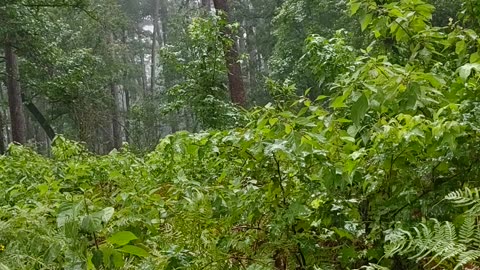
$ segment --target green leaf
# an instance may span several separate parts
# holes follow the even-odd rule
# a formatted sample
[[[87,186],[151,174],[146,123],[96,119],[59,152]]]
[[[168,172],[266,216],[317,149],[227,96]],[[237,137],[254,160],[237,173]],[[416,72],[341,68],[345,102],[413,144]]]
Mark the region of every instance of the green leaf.
[[[344,95],[340,96],[336,98],[335,99],[332,103],[331,106],[333,108],[339,108],[346,107],[345,103],[344,102],[346,98],[346,97],[347,96]]]
[[[108,269],[115,267],[116,268],[120,268],[124,266],[124,262],[122,254],[116,250],[108,247],[104,247],[101,249],[103,253],[103,263],[107,268]]]
[[[86,216],[82,219],[81,228],[83,230],[89,233],[95,232],[100,230],[102,227],[99,219],[97,219],[89,215],[87,216]]]
[[[37,186],[38,189],[40,194],[42,195],[48,192],[49,188],[50,187],[46,184],[41,184]]]
[[[341,140],[353,143],[355,143],[355,138],[348,136],[343,136],[339,138],[341,139]]]
[[[132,232],[128,231],[121,231],[114,234],[106,240],[111,244],[122,246],[128,244],[130,241],[138,239]]]
[[[480,61],[480,54],[477,52],[476,52],[470,55],[470,63],[475,63]]]
[[[353,104],[351,113],[352,119],[352,120],[356,126],[360,126],[360,123],[363,119],[368,110],[369,106],[367,96],[363,95]]]
[[[101,218],[104,223],[107,223],[112,217],[115,211],[113,207],[107,207],[102,210],[102,214]]]
[[[100,250],[95,250],[94,249],[92,258],[91,260],[96,269],[100,269],[103,263],[103,252]]]
[[[355,237],[349,232],[347,230],[340,228],[333,228],[333,230],[337,233],[340,238],[345,238],[350,240],[354,240]]]
[[[480,70],[480,64],[476,63],[472,63],[474,64],[466,64],[460,67],[458,70],[459,75],[463,80],[467,80],[468,78],[471,74],[472,69],[476,70],[478,73]]]
[[[340,259],[342,263],[346,264],[351,260],[357,258],[358,255],[354,247],[344,246],[340,251]]]
[[[456,48],[455,50],[456,54],[460,54],[465,51],[466,47],[466,44],[464,40],[463,40],[456,42]]]
[[[117,250],[121,252],[133,255],[140,257],[148,257],[149,255],[149,253],[145,250],[139,247],[131,245],[127,245],[117,249]]]
[[[361,5],[361,3],[359,2],[352,2],[350,5],[350,14],[352,15],[356,14],[359,9]]]
[[[10,268],[5,265],[6,264],[0,263],[0,270],[10,270]]]
[[[364,31],[368,26],[371,22],[373,17],[372,14],[368,14],[366,15],[362,18],[360,24],[361,22],[361,30]]]

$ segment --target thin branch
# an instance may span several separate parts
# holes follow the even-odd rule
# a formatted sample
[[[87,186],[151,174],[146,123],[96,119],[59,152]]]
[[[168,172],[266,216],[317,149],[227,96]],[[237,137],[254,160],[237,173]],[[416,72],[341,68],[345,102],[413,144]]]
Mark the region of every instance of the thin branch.
[[[392,177],[393,170],[393,166],[394,164],[397,160],[406,150],[407,149],[403,149],[394,159],[394,154],[392,154],[390,163],[391,161],[389,172],[389,179],[393,178]]]
[[[285,191],[283,185],[283,178],[281,172],[280,164],[278,160],[275,155],[274,153],[273,156],[273,157],[276,163],[277,167],[277,171],[279,179],[279,185],[281,189],[283,200],[282,200],[284,205],[286,206],[287,204],[286,205]]]
[[[99,250],[99,246],[98,245],[96,233],[94,231],[92,232],[94,239],[95,245],[97,250]],[[85,208],[87,215],[91,215],[89,213],[86,197],[84,193],[84,200]]]

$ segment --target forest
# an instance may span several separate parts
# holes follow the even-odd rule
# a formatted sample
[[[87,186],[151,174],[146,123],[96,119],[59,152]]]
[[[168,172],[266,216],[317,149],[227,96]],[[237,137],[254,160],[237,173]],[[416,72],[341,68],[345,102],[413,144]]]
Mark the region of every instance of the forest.
[[[0,270],[128,270],[220,269],[255,270],[363,270],[480,269],[480,92],[480,26],[480,0],[0,0]]]

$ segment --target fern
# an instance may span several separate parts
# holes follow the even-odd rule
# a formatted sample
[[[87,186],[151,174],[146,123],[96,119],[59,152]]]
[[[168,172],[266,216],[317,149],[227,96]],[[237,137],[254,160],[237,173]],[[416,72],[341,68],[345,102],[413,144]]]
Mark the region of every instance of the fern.
[[[472,216],[467,216],[464,221],[459,231],[459,234],[460,242],[466,244],[472,243],[475,235],[476,224],[475,226],[476,219]]]
[[[363,266],[359,269],[370,270],[389,270],[388,268],[375,264],[371,263],[367,266]]]
[[[468,211],[470,213],[480,214],[479,209],[480,211],[480,190],[476,188],[472,190],[467,187],[463,190],[458,190],[450,193],[444,198],[450,201],[454,204],[458,206],[466,206],[470,207]]]
[[[396,254],[404,255],[409,254],[414,254],[409,258],[414,259],[418,262],[428,260],[425,265],[433,269],[443,265],[455,265],[454,269],[462,269],[465,265],[476,264],[480,258],[480,228],[476,222],[480,214],[480,193],[479,189],[473,189],[465,188],[464,190],[454,191],[447,195],[445,199],[450,201],[457,206],[468,207],[463,223],[457,228],[450,222],[440,222],[433,218],[428,224],[422,223],[418,226],[413,228],[414,233],[400,229],[394,230],[387,232],[385,250],[386,257],[390,257]]]

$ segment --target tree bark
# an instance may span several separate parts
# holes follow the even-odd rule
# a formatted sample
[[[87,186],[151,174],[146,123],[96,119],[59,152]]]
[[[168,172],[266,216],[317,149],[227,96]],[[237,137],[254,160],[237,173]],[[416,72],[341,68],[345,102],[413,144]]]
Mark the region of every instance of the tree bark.
[[[6,118],[4,118],[4,111],[1,105],[0,107],[0,154],[4,154],[6,152],[7,148],[6,146],[8,142],[8,138],[5,138],[6,133],[8,133],[8,129],[6,123]],[[3,85],[0,81],[0,101],[3,101]],[[7,139],[7,143],[5,143],[5,139]]]
[[[233,41],[231,46],[224,45],[225,56],[226,60],[226,64],[228,72],[228,77],[230,94],[232,102],[241,106],[245,108],[246,102],[246,96],[241,67],[238,61],[239,57],[237,41],[230,30],[225,26],[222,30],[224,37]],[[227,0],[213,0],[216,11],[220,14],[229,22],[231,22]]]
[[[119,150],[122,146],[122,132],[121,128],[120,107],[119,103],[120,99],[120,88],[116,78],[112,76],[112,80],[110,84],[110,90],[112,102],[111,111],[112,138],[111,136],[112,143],[112,147]],[[114,36],[112,32],[109,37],[109,42],[112,47],[114,44]],[[113,50],[111,56],[113,62],[117,56]]]
[[[156,79],[156,57],[157,45],[156,47],[157,41],[158,21],[159,13],[158,0],[153,0],[153,29],[152,38],[151,59],[151,78],[150,92],[153,93]]]
[[[128,88],[127,90],[128,82],[132,80],[129,76],[128,71],[124,71],[123,78],[123,85],[122,89],[125,100],[124,101],[124,110],[122,110],[123,116],[124,128],[125,140],[127,143],[130,141],[129,134],[130,127],[129,123],[130,123],[129,119],[130,103],[130,92]],[[122,41],[124,46],[128,47],[128,31],[124,31],[124,36],[123,34]],[[124,63],[125,65],[129,65],[129,59],[128,55],[124,55]],[[134,63],[134,59],[130,59],[130,64]]]
[[[125,120],[124,118],[125,126],[124,130],[125,136],[125,138],[126,142],[130,143],[130,133],[129,135],[130,129],[129,113],[130,111],[130,92],[124,88],[125,102]]]
[[[6,149],[5,138],[4,129],[4,125],[3,114],[0,110],[0,155],[5,153]]]
[[[141,78],[143,90],[142,97],[143,95],[144,97],[148,90],[148,88],[147,84],[148,84],[147,80],[146,71],[147,67],[145,63],[145,54],[142,47],[142,51],[140,55],[140,59],[142,68],[142,74]]]
[[[204,8],[208,11],[212,10],[211,9],[211,0],[201,0],[201,4],[203,8]]]
[[[119,87],[115,82],[111,82],[111,95],[113,100],[112,109],[112,136],[113,148],[120,149],[122,146],[122,142],[121,125],[120,121],[119,102]]]
[[[250,91],[253,91],[253,89],[256,89],[257,79],[256,81],[257,75],[257,73],[260,69],[257,67],[259,66],[256,60],[257,60],[257,47],[255,34],[254,29],[254,27],[250,21],[247,21],[246,26],[246,34],[247,50],[249,55],[248,66],[248,73],[249,87]]]
[[[22,144],[26,144],[26,122],[24,113],[23,108],[20,84],[19,83],[19,75],[17,57],[12,46],[11,41],[7,40],[5,46],[5,59],[7,79],[7,87],[8,99],[11,123],[12,137],[12,141]]]
[[[167,44],[168,28],[168,16],[167,1],[165,0],[160,0],[160,7],[159,5],[160,11],[160,19],[162,27],[162,34],[163,44],[165,45]]]

